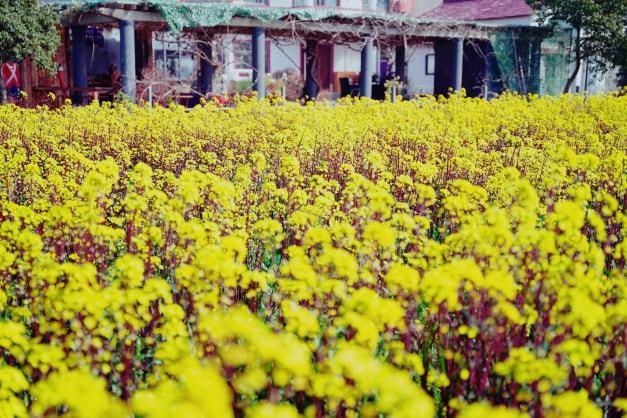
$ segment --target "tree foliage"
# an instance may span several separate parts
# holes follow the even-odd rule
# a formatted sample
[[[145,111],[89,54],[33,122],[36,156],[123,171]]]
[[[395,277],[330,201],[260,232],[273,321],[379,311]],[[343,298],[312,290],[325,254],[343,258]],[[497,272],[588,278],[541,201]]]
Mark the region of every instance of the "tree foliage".
[[[572,28],[575,35],[571,49],[572,55],[575,65],[573,72],[567,83],[565,91],[569,90],[581,66],[582,61],[587,61],[601,70],[607,70],[612,67],[627,68],[627,0],[526,0],[537,11],[541,22],[556,27],[568,25]]]
[[[30,56],[38,67],[51,73],[55,72],[57,68],[54,58],[60,43],[60,38],[57,28],[59,21],[59,15],[49,7],[40,6],[38,0],[0,0],[0,62],[18,62]],[[4,87],[0,79],[0,89],[4,91]]]

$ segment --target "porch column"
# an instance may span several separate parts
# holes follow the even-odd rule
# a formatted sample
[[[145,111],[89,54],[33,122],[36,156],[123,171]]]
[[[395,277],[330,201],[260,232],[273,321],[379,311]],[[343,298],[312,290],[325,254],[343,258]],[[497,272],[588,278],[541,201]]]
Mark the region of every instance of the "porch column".
[[[137,83],[136,72],[135,35],[135,28],[134,21],[130,20],[119,20],[120,38],[120,49],[121,79],[124,92],[133,103],[136,99],[136,87]]]
[[[253,90],[257,92],[259,100],[266,96],[265,81],[265,76],[266,72],[265,65],[266,59],[265,36],[265,28],[253,28],[252,33],[252,67]]]
[[[373,62],[374,48],[372,37],[368,36],[365,40],[365,43],[361,51],[361,59],[360,82],[360,97],[365,97],[372,98],[372,82],[373,70],[372,66]]]
[[[317,41],[309,39],[306,42],[304,61],[305,67],[305,95],[311,99],[315,99],[317,97],[318,89],[315,78],[316,71],[315,64],[315,53],[317,45]]]
[[[452,75],[453,77],[452,82],[452,86],[454,91],[458,91],[462,89],[463,69],[463,54],[464,38],[457,38],[453,40],[454,58]]]
[[[88,87],[88,64],[86,41],[86,27],[79,25],[71,25],[71,31],[72,65],[73,87],[83,89]],[[72,95],[72,99],[75,104],[79,105],[83,103],[84,92],[74,92]]]
[[[395,73],[396,75],[402,83],[406,83],[407,75],[406,53],[404,44],[396,47],[395,54]]]
[[[212,58],[212,47],[210,42],[203,42],[200,47],[203,56],[201,56],[200,70],[198,87],[203,96],[207,96],[213,89],[212,83],[213,79],[214,67],[213,63],[211,62]]]

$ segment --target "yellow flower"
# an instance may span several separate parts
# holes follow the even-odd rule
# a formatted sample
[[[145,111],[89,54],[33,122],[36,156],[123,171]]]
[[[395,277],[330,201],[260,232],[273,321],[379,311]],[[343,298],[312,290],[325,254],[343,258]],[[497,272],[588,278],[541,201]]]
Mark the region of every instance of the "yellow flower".
[[[545,395],[542,401],[544,406],[548,412],[546,417],[555,418],[559,417],[568,418],[598,418],[602,417],[602,411],[593,402],[589,400],[587,392],[582,390],[577,392],[571,391],[556,395]]]
[[[458,416],[461,418],[529,418],[529,414],[501,406],[493,406],[483,403],[477,403],[463,406]]]
[[[294,406],[289,404],[272,404],[268,402],[264,402],[250,409],[246,416],[249,418],[299,418],[300,416],[298,412]]]

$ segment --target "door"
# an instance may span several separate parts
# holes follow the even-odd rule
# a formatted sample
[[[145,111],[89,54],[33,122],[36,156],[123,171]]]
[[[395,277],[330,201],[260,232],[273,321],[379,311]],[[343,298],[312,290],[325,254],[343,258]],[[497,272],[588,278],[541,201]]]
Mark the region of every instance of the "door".
[[[327,91],[332,90],[333,55],[333,45],[327,44],[318,44],[316,49],[318,74],[317,73],[320,91]]]

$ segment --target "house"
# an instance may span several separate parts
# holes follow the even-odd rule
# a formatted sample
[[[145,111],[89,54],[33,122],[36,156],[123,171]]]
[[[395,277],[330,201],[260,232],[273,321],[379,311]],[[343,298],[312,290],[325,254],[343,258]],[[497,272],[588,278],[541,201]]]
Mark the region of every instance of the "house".
[[[503,29],[508,28],[517,33],[530,33],[535,37],[537,26],[532,8],[523,0],[415,0],[401,7],[391,7],[381,2],[377,3],[378,10],[385,13],[406,13],[424,22],[433,22],[457,24],[468,23]],[[408,95],[423,94],[444,94],[451,86],[451,72],[454,67],[453,46],[450,39],[442,38],[413,39],[407,47],[405,53],[405,79]],[[498,93],[507,87],[524,93],[535,91],[539,92],[539,68],[529,68],[527,74],[514,77],[515,71],[509,71],[509,78],[533,78],[528,74],[537,73],[535,83],[504,82],[503,77],[498,71],[498,55],[491,46],[495,39],[480,40],[471,38],[463,42],[463,66],[462,85],[470,96],[485,95],[487,90]],[[320,90],[339,93],[337,80],[339,75],[347,75],[356,78],[360,68],[360,44],[336,45],[318,46],[317,57],[325,67],[319,69]],[[276,73],[286,69],[297,70],[304,74],[303,63],[304,48],[296,42],[281,45],[281,39],[275,39],[267,45],[269,50],[267,66],[268,73]],[[396,50],[380,44],[374,48],[375,73],[384,78],[396,68]],[[225,80],[250,80],[250,74],[242,64],[241,55],[236,53],[229,62]],[[361,8],[366,7],[359,1],[328,4],[321,0],[315,6]],[[537,48],[532,52],[539,58],[541,52],[537,44],[523,49]],[[436,75],[436,49],[441,59]],[[529,57],[526,61],[529,66],[538,65],[539,61],[533,63]],[[284,0],[268,0],[271,7],[275,1],[283,4]],[[510,45],[505,45],[508,55]]]
[[[509,33],[510,39],[504,40],[502,31],[490,40],[492,46],[487,48],[486,55],[494,57],[493,64],[499,68],[499,72],[490,76],[497,78],[502,87],[521,92],[535,92],[554,95],[561,94],[567,79],[575,68],[567,52],[574,41],[574,33],[565,25],[550,37],[538,36],[538,32],[526,32],[524,28],[538,28],[537,16],[525,0],[432,0],[427,8],[421,10],[420,17],[428,19],[456,21],[471,21],[494,27],[518,29]],[[610,91],[617,88],[616,74],[603,74],[598,72],[587,62],[583,62],[570,93],[588,92],[593,93]],[[516,70],[521,62],[536,68],[530,68],[528,74]],[[464,50],[465,62],[472,59],[473,52]],[[511,34],[519,35],[517,42],[512,42]],[[524,39],[526,35],[531,35],[531,41]],[[536,80],[530,79],[530,74],[535,74]],[[527,84],[532,84],[531,88],[524,83],[527,77]]]
[[[110,98],[120,90],[133,99],[148,100],[167,98],[190,104],[196,103],[199,97],[252,89],[260,94],[285,92],[292,88],[292,96],[333,97],[348,93],[377,98],[385,93],[385,80],[396,77],[405,83],[405,94],[439,94],[464,87],[469,95],[488,97],[506,88],[526,92],[541,92],[541,73],[558,72],[542,60],[544,31],[536,25],[531,10],[524,0],[254,0],[217,1],[183,0],[167,2],[152,0],[99,1],[95,0],[41,0],[60,8],[66,23],[61,30],[63,42],[57,57],[61,71],[55,78],[42,75],[27,62],[22,63],[20,87],[38,102],[51,92],[61,99],[68,96],[81,103],[94,98]]]

